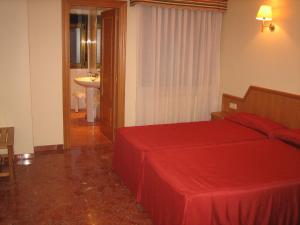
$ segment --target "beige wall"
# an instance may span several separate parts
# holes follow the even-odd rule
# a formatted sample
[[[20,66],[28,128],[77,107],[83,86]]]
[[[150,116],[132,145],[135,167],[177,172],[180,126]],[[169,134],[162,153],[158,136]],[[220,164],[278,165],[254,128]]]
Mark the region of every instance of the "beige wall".
[[[298,16],[300,8],[300,0],[287,0],[283,1],[279,0],[229,0],[229,9],[225,15],[223,22],[221,57],[221,93],[229,93],[234,95],[243,96],[249,85],[254,85],[295,93],[300,94],[300,37],[299,20]],[[276,26],[276,30],[272,33],[267,30],[263,33],[260,30],[260,23],[255,19],[258,9],[261,4],[269,4],[273,6],[273,21]]]
[[[16,126],[16,153],[28,153],[33,152],[33,140],[35,146],[57,144],[63,143],[62,83],[61,40],[61,0],[0,0],[1,16],[1,27],[8,32],[1,33],[1,67],[0,100],[1,104],[0,113],[0,126]],[[135,82],[136,76],[135,65],[136,61],[135,30],[135,8],[128,7],[128,16],[127,49],[128,49],[126,58],[127,62],[126,69],[127,74],[126,85],[126,104],[125,121],[126,125],[134,125],[135,121]],[[7,23],[7,19],[11,17],[12,14],[14,19]]]
[[[62,96],[62,85],[61,38],[61,0],[28,0],[29,24],[30,56],[31,88],[32,102],[33,134],[35,146],[57,144],[63,143],[63,129]],[[127,50],[126,65],[125,122],[126,125],[135,125],[135,105],[136,65],[135,67],[136,60],[135,31],[136,27],[135,22],[135,8],[128,6],[127,33]]]
[[[126,49],[126,73],[125,96],[125,126],[131,126],[135,125],[135,118],[136,90],[136,55],[137,51],[136,42],[136,8],[128,5],[127,18],[127,26]]]
[[[57,144],[63,143],[63,134],[62,93],[62,85],[61,42],[61,0],[28,0],[29,14],[29,29],[30,51],[31,86],[32,102],[33,134],[35,146]],[[126,72],[125,115],[125,125],[135,125],[135,105],[136,65],[135,67],[136,60],[135,31],[136,27],[135,22],[135,8],[128,6],[127,33],[127,49],[131,49],[127,51],[126,62]]]
[[[0,50],[0,69],[1,73],[0,78],[0,126],[15,126],[15,153],[17,154],[33,152],[32,122],[31,115],[30,79],[29,58],[28,29],[27,0],[0,0],[0,19],[1,35]]]
[[[33,128],[34,146],[61,144],[63,143],[63,118],[62,95],[62,34],[61,11],[61,0],[28,0],[29,14],[29,29],[30,51],[31,92],[32,98],[32,108]]]

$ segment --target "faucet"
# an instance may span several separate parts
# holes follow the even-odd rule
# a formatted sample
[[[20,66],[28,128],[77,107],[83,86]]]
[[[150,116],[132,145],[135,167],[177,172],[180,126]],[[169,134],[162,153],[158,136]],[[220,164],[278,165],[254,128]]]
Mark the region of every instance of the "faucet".
[[[93,81],[101,75],[97,72],[91,73],[93,72],[88,72],[88,74],[91,80]]]

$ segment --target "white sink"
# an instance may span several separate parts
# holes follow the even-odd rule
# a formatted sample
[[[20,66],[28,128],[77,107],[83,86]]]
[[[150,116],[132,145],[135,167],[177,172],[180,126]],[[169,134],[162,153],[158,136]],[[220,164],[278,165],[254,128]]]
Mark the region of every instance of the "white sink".
[[[95,114],[96,110],[94,102],[94,94],[97,88],[100,88],[100,77],[96,78],[92,77],[79,77],[74,79],[75,83],[82,86],[86,88],[86,101],[87,109],[86,107],[87,115],[87,121],[90,122],[94,122],[95,120],[96,115]]]
[[[88,88],[89,87],[96,88],[100,88],[100,77],[96,78],[92,77],[77,77],[79,78],[75,78],[74,80],[77,84]]]

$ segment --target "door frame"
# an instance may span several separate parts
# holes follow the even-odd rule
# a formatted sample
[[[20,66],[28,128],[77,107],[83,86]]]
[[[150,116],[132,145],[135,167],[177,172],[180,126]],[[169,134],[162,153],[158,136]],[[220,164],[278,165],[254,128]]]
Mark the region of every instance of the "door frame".
[[[70,149],[70,114],[71,108],[70,104],[71,100],[70,85],[70,71],[69,38],[70,33],[69,30],[69,12],[72,7],[83,7],[110,8],[117,9],[118,13],[116,19],[116,39],[115,54],[116,52],[115,61],[116,59],[115,68],[115,80],[114,85],[115,89],[114,96],[113,123],[113,134],[117,128],[124,126],[125,102],[125,80],[126,58],[126,28],[127,6],[127,1],[109,0],[62,0],[62,71],[63,103],[63,121],[64,143],[64,149]]]

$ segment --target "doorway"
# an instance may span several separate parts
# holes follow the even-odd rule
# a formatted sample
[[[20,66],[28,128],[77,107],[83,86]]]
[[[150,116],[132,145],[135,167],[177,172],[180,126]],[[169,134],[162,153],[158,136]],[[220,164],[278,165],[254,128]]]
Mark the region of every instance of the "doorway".
[[[106,1],[101,2],[93,1],[67,0],[63,0],[63,70],[64,138],[64,148],[69,149],[73,146],[92,144],[101,144],[101,141],[107,142],[107,140],[114,141],[115,129],[124,126],[124,101],[125,79],[125,40],[126,2]],[[81,92],[75,89],[81,88]]]

